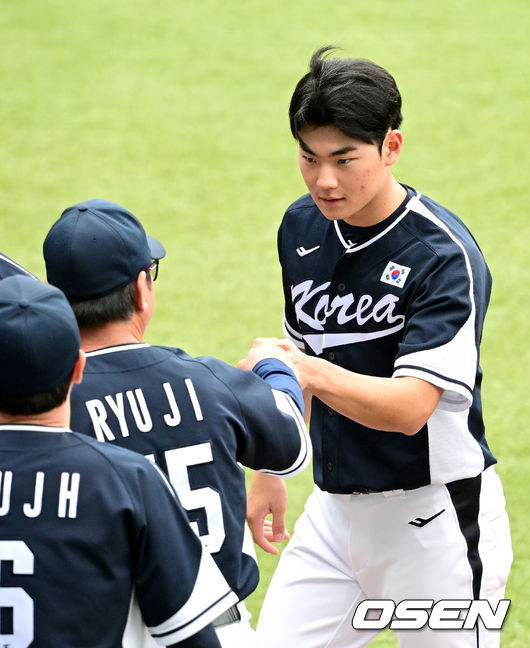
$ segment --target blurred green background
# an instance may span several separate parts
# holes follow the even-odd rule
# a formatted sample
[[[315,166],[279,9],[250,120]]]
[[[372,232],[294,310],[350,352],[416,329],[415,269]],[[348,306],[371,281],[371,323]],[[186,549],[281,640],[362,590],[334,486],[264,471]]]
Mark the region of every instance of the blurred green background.
[[[393,72],[403,95],[405,145],[395,176],[456,211],[472,229],[487,258],[494,276],[494,290],[483,341],[484,398],[488,440],[499,460],[511,521],[515,558],[506,596],[513,601],[502,635],[502,647],[527,647],[530,623],[526,609],[530,571],[527,515],[530,465],[526,427],[529,416],[527,392],[529,292],[526,271],[529,234],[526,136],[529,130],[528,43],[530,4],[525,0],[497,2],[442,0],[435,2],[375,0],[365,2],[190,0],[129,1],[3,0],[0,15],[0,137],[3,162],[0,168],[0,249],[43,278],[41,246],[48,229],[64,208],[81,200],[98,197],[113,200],[129,208],[169,250],[157,283],[157,310],[146,341],[180,346],[193,354],[211,354],[233,363],[244,355],[254,336],[281,336],[282,295],[275,246],[276,230],[285,208],[305,190],[297,169],[296,148],[288,130],[287,107],[294,85],[305,72],[312,51],[325,44],[343,47],[343,55],[373,59]],[[290,482],[290,529],[312,487],[310,471]],[[255,619],[277,558],[259,554],[263,581],[248,601]],[[386,631],[371,646],[388,647],[398,644]]]

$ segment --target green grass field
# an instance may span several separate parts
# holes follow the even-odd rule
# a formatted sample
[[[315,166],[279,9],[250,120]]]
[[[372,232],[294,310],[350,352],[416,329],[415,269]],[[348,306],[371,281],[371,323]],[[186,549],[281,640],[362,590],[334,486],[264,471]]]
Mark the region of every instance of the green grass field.
[[[528,54],[529,8],[528,0],[506,0],[502,3],[475,0],[336,2],[262,0],[190,0],[128,1],[7,0],[2,3],[0,138],[4,161],[0,168],[1,250],[44,277],[41,247],[46,232],[64,208],[81,200],[97,197],[111,199],[131,209],[169,250],[157,283],[157,311],[147,341],[181,346],[193,354],[213,354],[235,364],[256,335],[281,335],[282,300],[275,246],[276,230],[285,207],[304,191],[286,116],[290,95],[316,47],[331,43],[342,47],[345,55],[370,58],[388,68],[396,77],[404,98],[404,150],[396,170],[397,177],[455,210],[472,229],[489,262],[494,279],[494,290],[483,342],[484,398],[488,440],[498,458],[510,515],[515,558],[506,596],[513,600],[503,634],[503,648],[527,648],[530,624],[526,608],[530,578],[530,558],[527,539],[530,466],[526,426],[530,415],[527,396],[529,295],[526,261],[529,240],[526,137],[529,126]],[[312,485],[309,471],[289,483],[291,528]],[[261,555],[262,581],[248,602],[255,619],[277,558]],[[380,648],[397,645],[392,635],[385,632],[371,644]]]

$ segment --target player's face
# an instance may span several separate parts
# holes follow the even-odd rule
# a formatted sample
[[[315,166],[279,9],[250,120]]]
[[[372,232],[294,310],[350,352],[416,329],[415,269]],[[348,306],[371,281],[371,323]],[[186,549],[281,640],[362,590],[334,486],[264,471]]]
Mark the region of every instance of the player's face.
[[[391,166],[398,158],[402,143],[402,137],[399,131],[390,131],[385,138],[381,151],[377,146],[348,136],[333,125],[309,127],[302,129],[299,145],[299,165],[305,182],[314,201],[325,217],[331,220],[343,220],[349,224],[365,226],[373,224],[383,219],[393,211],[394,207],[390,208],[390,204],[394,202],[397,184],[391,173]]]

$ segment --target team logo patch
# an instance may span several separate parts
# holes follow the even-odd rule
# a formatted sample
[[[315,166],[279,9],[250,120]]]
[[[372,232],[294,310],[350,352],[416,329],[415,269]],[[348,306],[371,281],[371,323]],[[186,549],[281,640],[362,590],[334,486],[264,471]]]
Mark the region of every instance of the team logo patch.
[[[395,285],[402,288],[411,270],[409,267],[398,264],[394,262],[389,262],[381,276],[380,281],[390,285]]]

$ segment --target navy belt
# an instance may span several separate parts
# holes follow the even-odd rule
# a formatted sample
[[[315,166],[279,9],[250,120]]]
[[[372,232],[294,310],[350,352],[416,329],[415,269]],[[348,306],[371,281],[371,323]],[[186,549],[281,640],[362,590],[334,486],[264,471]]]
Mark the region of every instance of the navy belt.
[[[231,607],[212,621],[212,625],[215,627],[223,626],[241,620],[241,615],[239,610],[236,604]]]
[[[388,489],[383,491],[370,489],[363,487],[358,487],[356,486],[354,490],[350,493],[353,495],[367,494],[382,493],[397,493],[405,491],[414,490],[421,487],[416,486],[407,488],[400,488]]]

